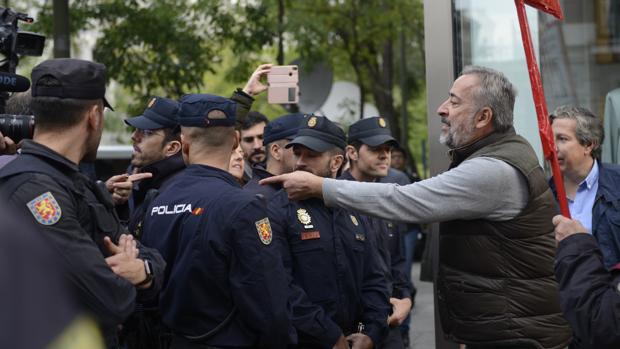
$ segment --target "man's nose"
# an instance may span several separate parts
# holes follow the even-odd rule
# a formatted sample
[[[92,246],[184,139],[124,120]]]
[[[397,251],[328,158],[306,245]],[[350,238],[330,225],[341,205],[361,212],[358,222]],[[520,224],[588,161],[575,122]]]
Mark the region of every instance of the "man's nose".
[[[438,106],[437,113],[438,115],[443,117],[448,115],[447,105],[448,101],[448,99]]]
[[[255,137],[253,143],[253,148],[256,149],[261,148],[263,144],[262,144],[263,142],[261,138],[257,137]]]

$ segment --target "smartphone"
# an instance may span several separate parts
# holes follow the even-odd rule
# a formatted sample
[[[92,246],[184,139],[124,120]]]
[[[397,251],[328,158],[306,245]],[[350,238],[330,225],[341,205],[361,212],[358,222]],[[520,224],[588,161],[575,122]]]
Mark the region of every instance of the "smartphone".
[[[299,102],[298,66],[294,65],[289,65],[285,66],[273,66],[267,76],[268,88],[268,102],[271,104],[295,104]]]

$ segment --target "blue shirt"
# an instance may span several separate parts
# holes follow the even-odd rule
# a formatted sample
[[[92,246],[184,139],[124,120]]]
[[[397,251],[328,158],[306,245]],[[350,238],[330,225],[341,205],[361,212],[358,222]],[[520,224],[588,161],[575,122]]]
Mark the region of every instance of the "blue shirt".
[[[595,201],[598,188],[599,170],[597,161],[595,160],[591,170],[585,179],[579,184],[574,200],[568,199],[569,210],[572,218],[580,221],[587,230],[587,232],[591,234],[592,230],[592,209]]]

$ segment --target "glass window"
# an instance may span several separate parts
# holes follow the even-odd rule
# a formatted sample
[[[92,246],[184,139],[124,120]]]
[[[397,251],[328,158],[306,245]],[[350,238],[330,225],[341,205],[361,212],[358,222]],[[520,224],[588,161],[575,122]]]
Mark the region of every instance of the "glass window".
[[[565,17],[563,21],[529,7],[527,11],[533,41],[539,62],[549,113],[562,104],[580,105],[589,109],[604,119],[605,129],[605,142],[603,146],[603,161],[620,163],[620,141],[620,1],[610,0],[577,1],[560,0]],[[466,65],[483,65],[502,71],[515,85],[518,91],[515,109],[515,129],[531,142],[541,160],[542,155],[529,79],[515,7],[513,1],[477,0],[451,0],[453,4],[455,71],[459,72]]]
[[[618,163],[618,129],[620,114],[620,2],[613,0],[595,0],[591,1],[560,1],[565,17],[564,21],[558,21],[554,17],[544,14],[539,14],[543,82],[550,113],[558,105],[571,104],[586,107],[604,119],[606,141],[603,148],[603,161]]]
[[[515,105],[514,120],[515,129],[531,143],[537,153],[538,157],[542,160],[542,150],[539,137],[535,111],[527,68],[515,5],[513,1],[481,0],[453,0],[453,24],[454,31],[455,73],[460,72],[465,65],[477,65],[489,67],[503,72],[515,86],[518,92]],[[538,46],[538,24],[536,10],[528,7],[527,12],[534,45],[536,50]]]

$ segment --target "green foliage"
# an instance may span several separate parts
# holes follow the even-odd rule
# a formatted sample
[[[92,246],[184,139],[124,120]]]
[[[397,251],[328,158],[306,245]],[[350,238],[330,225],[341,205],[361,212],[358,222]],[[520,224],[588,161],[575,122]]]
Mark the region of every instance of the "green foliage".
[[[408,138],[400,141],[409,145],[416,158],[420,159],[420,138],[426,137],[424,47],[422,0],[262,0],[193,0],[75,0],[70,2],[71,31],[75,41],[83,30],[95,30],[97,35],[93,58],[107,65],[110,77],[121,86],[114,91],[118,112],[111,117],[109,128],[120,128],[110,125],[125,112],[135,116],[141,112],[147,99],[154,94],[177,99],[183,93],[202,92],[229,95],[235,88],[242,85],[259,63],[274,62],[279,54],[285,56],[285,63],[300,57],[306,66],[325,59],[332,65],[336,79],[352,80],[362,87],[364,99],[375,104],[392,125],[402,125],[401,105],[406,102],[409,124]],[[51,1],[25,0],[29,11],[37,12],[37,23],[31,30],[51,34],[52,24]],[[286,113],[281,107],[266,104],[264,96],[259,96],[254,106],[270,118]],[[401,34],[404,34],[404,52],[406,56],[406,75],[400,70]],[[402,76],[407,84],[407,95],[401,99],[399,83]]]

